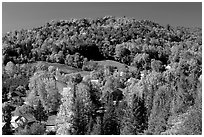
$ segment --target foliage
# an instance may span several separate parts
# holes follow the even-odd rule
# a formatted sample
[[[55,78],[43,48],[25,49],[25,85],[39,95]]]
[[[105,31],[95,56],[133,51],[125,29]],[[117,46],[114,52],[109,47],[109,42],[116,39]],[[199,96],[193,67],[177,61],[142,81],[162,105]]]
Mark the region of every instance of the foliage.
[[[34,110],[35,108],[35,113],[34,111],[35,114],[34,115],[36,119],[37,120],[41,122],[42,121],[47,121],[48,117],[48,116],[43,107],[40,100],[39,99],[37,106],[35,106]]]
[[[5,135],[12,135],[12,131],[11,127],[10,123],[11,125],[11,119],[12,117],[11,112],[15,109],[10,103],[6,102],[5,101],[2,105],[2,122],[6,122],[5,123],[4,127],[2,127],[2,134]]]
[[[23,114],[28,113],[34,115],[38,121],[45,121],[49,113],[57,112],[56,128],[57,130],[56,134],[81,134],[132,134],[165,134],[174,130],[179,124],[171,125],[171,118],[180,120],[179,128],[174,132],[177,134],[201,134],[202,82],[202,28],[196,28],[174,27],[170,25],[162,26],[157,23],[147,20],[137,20],[124,17],[120,18],[111,16],[107,16],[94,19],[85,19],[87,18],[53,21],[51,21],[42,26],[30,29],[24,29],[7,33],[2,36],[2,74],[2,102],[8,104],[3,107],[3,120],[7,122],[4,128],[10,126],[11,112],[10,108],[15,109],[14,104],[18,106],[16,110]],[[35,124],[22,129],[17,134],[44,134],[44,130],[43,125],[39,123]],[[14,92],[21,92],[24,96],[26,92],[26,100],[27,106],[17,102],[23,99],[20,97],[14,98],[10,95]],[[60,94],[65,84],[59,87],[59,82],[66,83],[69,90]],[[105,113],[96,113],[103,107],[106,109]],[[81,75],[81,70],[85,70],[87,76]],[[42,127],[42,131],[38,132],[38,127]],[[7,134],[7,131],[3,130],[3,134]],[[122,97],[117,99],[120,94]]]
[[[46,129],[44,124],[38,123],[37,122],[33,123],[31,126],[27,126],[24,128],[19,128],[15,133],[15,135],[44,135]]]
[[[57,124],[56,122],[57,130],[57,134],[66,134],[83,135],[87,134],[88,129],[88,125],[90,121],[91,112],[93,111],[91,106],[92,106],[90,95],[90,90],[89,86],[84,84],[85,83],[80,83],[77,85],[73,85],[70,91],[66,92],[68,93],[64,95],[62,99],[62,104],[60,107],[60,109],[57,115]]]
[[[10,62],[7,63],[5,67],[5,70],[8,75],[13,76],[14,75],[16,71],[16,67],[14,63],[10,61]]]
[[[56,86],[56,82],[54,79],[54,75],[46,71],[39,71],[35,73],[33,77],[30,78],[30,80],[29,87],[31,91],[28,95],[28,99],[27,99],[30,104],[34,105],[34,103],[38,103],[37,102],[33,100],[37,100],[36,99],[41,101],[44,108],[47,112],[50,112],[57,111],[60,104],[60,100],[61,96]]]
[[[166,130],[167,126],[167,121],[170,114],[170,102],[172,101],[172,97],[171,92],[168,86],[166,85],[162,86],[161,86],[156,93],[155,98],[154,96],[153,106],[149,121],[148,129],[151,133],[155,134],[159,134],[164,131]]]
[[[178,132],[178,134],[183,135],[201,135],[202,133],[202,112],[201,108],[194,108],[189,112],[190,114],[186,117],[188,118],[184,121],[182,129]]]
[[[120,134],[120,130],[119,123],[120,123],[117,118],[117,116],[115,110],[115,106],[113,104],[113,97],[111,97],[111,94],[108,94],[107,101],[105,104],[106,113],[105,111],[103,119],[103,125],[102,130],[103,130],[102,134],[107,135],[118,135]]]
[[[72,131],[72,125],[73,125],[72,123],[74,115],[73,109],[74,103],[74,98],[73,89],[65,93],[64,95],[61,99],[62,104],[60,106],[59,111],[57,115],[56,122],[56,134],[61,135],[71,135]]]

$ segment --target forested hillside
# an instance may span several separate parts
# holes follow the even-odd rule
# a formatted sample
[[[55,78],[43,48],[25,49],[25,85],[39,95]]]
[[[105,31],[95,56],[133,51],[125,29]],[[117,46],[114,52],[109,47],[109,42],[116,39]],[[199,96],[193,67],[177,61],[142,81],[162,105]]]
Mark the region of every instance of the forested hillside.
[[[3,125],[2,129],[4,134],[20,134],[35,135],[42,134],[47,135],[51,134],[88,135],[142,135],[152,134],[155,135],[169,135],[202,134],[202,28],[195,28],[175,27],[170,25],[162,26],[157,23],[147,20],[137,20],[132,18],[107,16],[102,18],[90,19],[86,18],[54,21],[51,21],[42,26],[30,29],[17,30],[3,34],[2,41],[2,79]],[[19,122],[17,127],[13,127],[13,116],[19,116],[25,118],[24,122]],[[55,117],[52,130],[48,130],[50,123],[51,116]]]

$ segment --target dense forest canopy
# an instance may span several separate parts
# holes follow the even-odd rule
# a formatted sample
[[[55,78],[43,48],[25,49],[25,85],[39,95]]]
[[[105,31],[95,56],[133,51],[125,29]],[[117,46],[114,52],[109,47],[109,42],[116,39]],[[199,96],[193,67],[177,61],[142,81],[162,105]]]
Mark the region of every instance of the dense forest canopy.
[[[106,16],[101,18],[91,19],[86,18],[65,20],[51,21],[42,26],[30,29],[15,30],[7,33],[2,36],[2,48],[3,84],[2,88],[3,118],[4,125],[3,134],[49,134],[43,127],[49,116],[54,114],[56,116],[55,131],[56,134],[75,134],[79,135],[90,134],[120,134],[124,135],[131,134],[135,135],[142,134],[201,134],[202,128],[201,110],[202,106],[201,87],[202,75],[202,28],[196,28],[174,27],[170,25],[162,26],[157,23],[147,20],[139,20],[123,17]],[[18,110],[29,110],[25,112],[35,117],[35,123],[31,124],[24,124],[14,131],[7,127],[11,124],[12,112]],[[63,90],[66,86],[66,92]]]

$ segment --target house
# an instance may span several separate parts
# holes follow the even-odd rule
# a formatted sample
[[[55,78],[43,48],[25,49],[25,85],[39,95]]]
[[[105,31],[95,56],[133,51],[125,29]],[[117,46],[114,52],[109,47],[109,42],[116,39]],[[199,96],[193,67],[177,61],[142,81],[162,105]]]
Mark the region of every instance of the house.
[[[60,81],[56,81],[56,86],[58,90],[58,91],[61,95],[63,92],[63,88],[66,88],[67,86],[68,85],[64,82]]]
[[[86,32],[84,32],[80,34],[85,35],[86,35]]]
[[[165,68],[166,70],[170,70],[171,68],[170,64],[169,66],[168,64]]]
[[[19,116],[18,115],[12,116],[11,123],[12,127],[14,130],[20,126],[26,125],[30,125],[34,123],[35,121],[36,123],[36,121],[35,117],[31,114],[25,114],[22,116],[23,115]]]
[[[147,72],[145,71],[141,71],[140,74],[140,79],[143,79],[147,74]]]
[[[113,105],[116,105],[117,101],[113,101]]]
[[[91,76],[89,75],[87,75],[83,77],[82,81],[88,82],[91,78]]]
[[[30,125],[37,121],[33,114],[31,113],[26,112],[28,113],[23,112],[26,110],[22,108],[18,108],[20,109],[17,109],[11,113],[12,115],[11,120],[11,124],[14,130],[15,129],[19,127],[19,126]],[[30,107],[30,106],[25,104],[21,106],[19,107]]]
[[[120,71],[120,73],[121,78],[124,74],[123,70],[121,73]]]
[[[64,87],[62,93],[63,96],[67,95],[67,94],[71,89],[71,87]]]
[[[5,126],[6,122],[2,122],[2,128]]]
[[[99,80],[91,80],[91,83],[94,84],[98,85],[99,84]]]
[[[54,115],[50,115],[52,116],[49,116],[47,121],[46,124],[46,132],[55,131],[55,125],[56,117],[58,116]]]
[[[133,77],[129,78],[126,82],[127,85],[131,85],[137,82],[137,79],[135,78],[131,78]],[[144,76],[143,75],[143,77],[144,77]]]
[[[11,95],[11,97],[17,97],[15,96],[23,97],[27,96],[19,91],[15,90],[10,93]]]
[[[202,83],[202,75],[200,75],[201,76],[197,79]]]
[[[15,129],[22,125],[26,122],[26,119],[24,117],[20,116],[13,116],[11,120],[11,124],[13,129]]]

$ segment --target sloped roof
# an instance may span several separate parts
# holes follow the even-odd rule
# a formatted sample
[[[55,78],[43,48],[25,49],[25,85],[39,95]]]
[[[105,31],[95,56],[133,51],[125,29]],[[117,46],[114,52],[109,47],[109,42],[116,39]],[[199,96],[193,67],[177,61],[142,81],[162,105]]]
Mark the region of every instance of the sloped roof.
[[[26,96],[22,93],[18,91],[14,91],[10,94],[13,94],[13,96],[18,96],[22,97]]]
[[[63,82],[59,81],[56,81],[56,85],[59,93],[62,93],[63,92],[63,88],[68,86],[67,85],[67,84]]]
[[[48,126],[54,126],[55,125],[56,117],[58,116],[54,115],[50,115],[52,116],[49,116],[47,121],[46,124]]]
[[[4,127],[6,123],[4,122],[2,122],[2,129]]]
[[[32,114],[28,113],[29,114],[24,114],[23,117],[27,120],[28,124],[29,122],[33,122],[37,120],[36,119]]]
[[[19,116],[13,116],[11,120],[11,124],[12,122],[16,122],[17,119],[19,119]]]
[[[14,116],[20,116],[24,117],[27,121],[27,122],[31,122],[36,121],[36,120],[33,114],[31,113],[26,113],[22,111],[24,110],[20,109],[17,109],[13,112],[12,112]],[[26,103],[25,106],[27,107]],[[22,106],[21,105],[21,107],[22,107]],[[28,107],[29,107],[29,106],[28,105]]]

